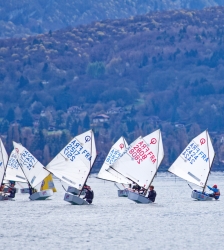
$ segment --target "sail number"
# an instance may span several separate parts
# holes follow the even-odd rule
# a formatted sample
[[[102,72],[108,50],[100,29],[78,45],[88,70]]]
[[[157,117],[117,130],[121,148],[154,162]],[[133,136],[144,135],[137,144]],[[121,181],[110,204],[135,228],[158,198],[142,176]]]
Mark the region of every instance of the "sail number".
[[[19,168],[19,164],[17,160],[17,157],[15,153],[12,153],[10,156],[9,161],[8,159],[7,167],[12,167],[10,168],[18,169]]]
[[[119,158],[121,154],[120,153],[118,150],[112,149],[109,153],[109,154],[106,159],[106,163],[110,164],[111,165]]]
[[[192,164],[199,158],[201,158],[206,162],[208,162],[208,158],[206,154],[202,151],[200,149],[197,144],[195,144],[194,142],[192,143],[183,151],[182,156]]]
[[[152,151],[150,149],[144,141],[141,141],[131,148],[128,152],[133,159],[137,161],[138,165],[139,164],[147,158],[149,157],[149,158],[153,164],[156,162],[156,158]]]
[[[24,150],[20,155],[20,157],[21,165],[27,167],[28,170],[32,170],[30,169],[35,165],[37,161],[33,155],[29,152],[26,150]]]
[[[69,160],[70,158],[70,161],[74,161],[75,160],[77,156],[81,154],[85,156],[85,158],[89,160],[89,161],[91,160],[91,156],[89,152],[87,152],[79,142],[75,140],[72,141],[64,148],[63,153]]]

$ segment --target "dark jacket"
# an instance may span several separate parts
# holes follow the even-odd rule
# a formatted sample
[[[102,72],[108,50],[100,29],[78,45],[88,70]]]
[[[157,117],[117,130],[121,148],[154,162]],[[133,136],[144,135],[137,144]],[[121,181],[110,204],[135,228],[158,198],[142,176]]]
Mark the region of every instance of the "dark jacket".
[[[10,187],[8,191],[10,194],[8,197],[11,198],[15,198],[16,190],[16,188],[12,187]]]
[[[157,194],[156,195],[156,191],[152,190],[153,191],[149,191],[148,198],[150,200],[153,202],[154,202]]]
[[[93,200],[94,196],[94,192],[92,190],[88,190],[87,188],[85,196],[83,199],[86,199],[88,201],[89,200]]]

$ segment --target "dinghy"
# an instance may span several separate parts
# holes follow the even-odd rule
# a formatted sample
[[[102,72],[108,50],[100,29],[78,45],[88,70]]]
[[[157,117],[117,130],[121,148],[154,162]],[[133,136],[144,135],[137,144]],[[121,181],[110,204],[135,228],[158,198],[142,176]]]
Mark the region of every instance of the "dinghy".
[[[202,188],[202,191],[193,190],[191,194],[192,198],[199,201],[210,201],[214,199],[208,195],[210,194],[205,193],[205,189],[215,154],[210,137],[207,130],[206,130],[193,139],[187,146],[176,160],[171,166],[168,171],[185,180],[194,184]]]
[[[128,179],[137,184],[142,188],[144,188],[145,192],[147,191],[153,180],[158,168],[162,161],[164,156],[164,153],[161,135],[160,129],[142,138],[141,136],[137,139],[131,144],[129,146],[125,153],[120,157],[108,171],[114,173],[112,172],[116,171],[121,174]],[[149,203],[148,199],[142,195],[133,191],[129,190],[128,194],[128,198],[132,200],[137,203]]]
[[[0,137],[0,186],[3,182],[6,170],[8,159],[8,155],[6,151],[3,143],[1,139]],[[7,192],[7,188],[3,188],[5,189],[1,191],[0,196],[0,201],[11,200],[12,200],[12,199],[8,197],[5,193]]]
[[[3,143],[0,137],[0,185],[1,185],[4,179],[6,168],[8,160],[8,155],[6,151]]]
[[[53,174],[62,181],[68,184],[78,190],[78,196],[70,193],[65,193],[64,198],[65,201],[70,203],[74,205],[88,205],[89,203],[83,200],[80,196],[84,188],[84,185],[86,182],[90,173],[92,166],[96,158],[96,149],[94,135],[92,130],[90,130],[73,138],[61,151],[46,167],[47,170]]]
[[[14,148],[15,150],[18,163],[24,175],[29,186],[35,189],[36,186],[42,182],[44,178],[45,178],[49,175],[48,171],[44,169],[44,167],[27,149],[20,144],[13,142]],[[53,195],[53,191],[50,189],[42,191],[33,193],[34,194],[30,195],[29,199],[33,201],[36,200],[44,200],[48,198]]]
[[[44,191],[50,189],[52,189],[53,192],[57,192],[57,191],[54,185],[52,174],[49,174],[42,182],[41,186],[40,191]]]
[[[97,177],[98,179],[102,179],[104,180],[122,184],[122,185],[127,184],[127,185],[132,183],[133,182],[129,180],[119,173],[115,171],[111,172],[108,172],[108,168],[114,164],[123,154],[126,150],[128,145],[124,137],[121,137],[111,148],[99,172]],[[118,197],[127,197],[128,195],[128,189],[126,188],[122,190],[116,185],[118,189]]]

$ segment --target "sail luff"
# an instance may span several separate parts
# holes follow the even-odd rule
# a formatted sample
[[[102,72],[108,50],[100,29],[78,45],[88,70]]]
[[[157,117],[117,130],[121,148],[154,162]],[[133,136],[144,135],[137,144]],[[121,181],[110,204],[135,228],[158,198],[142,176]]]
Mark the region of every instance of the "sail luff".
[[[208,135],[209,137],[210,141],[211,141],[211,140],[210,136],[208,134],[208,132],[206,129],[207,144],[208,152],[208,156],[210,156],[209,149],[208,140]],[[205,191],[206,185],[209,177],[210,171],[210,170],[209,170],[206,181],[205,180],[205,184],[203,188],[203,193]],[[211,169],[212,164],[211,166],[210,162],[210,157],[208,157],[209,161],[209,168]],[[213,158],[212,163],[214,159],[215,158]]]
[[[160,163],[157,161],[157,163],[156,170],[152,179],[147,189],[147,192],[152,183],[154,179],[156,174],[157,174],[158,169],[162,161]],[[158,158],[160,150],[160,140],[162,140],[161,135],[160,137],[161,133],[160,131],[159,134],[159,139],[157,153],[157,160]],[[163,161],[164,156],[164,154],[162,159]]]
[[[92,168],[91,164],[92,158],[92,147],[93,139],[92,141],[93,137],[92,135],[93,131],[91,129],[91,152],[90,150],[91,155],[91,159],[89,165],[90,163],[90,167],[89,172],[85,180],[84,185],[83,185],[81,190],[78,196],[79,198],[80,196],[81,195],[84,188],[84,186],[88,178],[91,171],[91,166]]]

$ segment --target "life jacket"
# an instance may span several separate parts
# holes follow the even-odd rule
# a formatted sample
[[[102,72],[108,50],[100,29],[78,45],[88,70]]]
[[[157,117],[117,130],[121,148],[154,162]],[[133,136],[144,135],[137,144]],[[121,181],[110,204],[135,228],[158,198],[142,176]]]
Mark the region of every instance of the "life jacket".
[[[218,197],[217,198],[221,195],[220,194],[219,188],[217,192],[214,192],[214,197]]]

